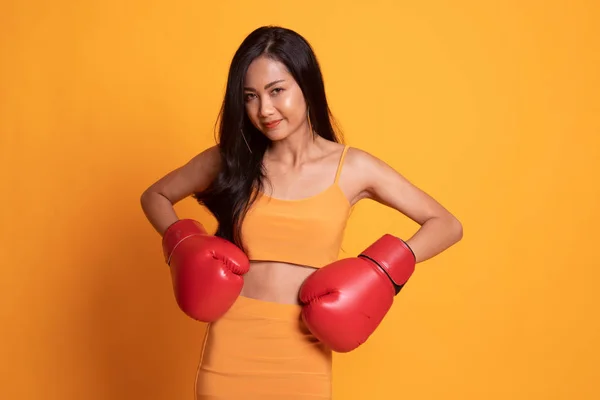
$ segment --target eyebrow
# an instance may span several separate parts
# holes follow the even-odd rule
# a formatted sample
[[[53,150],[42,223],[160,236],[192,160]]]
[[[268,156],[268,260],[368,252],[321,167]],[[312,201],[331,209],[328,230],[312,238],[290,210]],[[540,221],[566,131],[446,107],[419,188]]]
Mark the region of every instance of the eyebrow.
[[[281,79],[281,80],[274,81],[269,83],[266,85],[265,85],[264,89],[268,89],[268,88],[272,87],[272,86],[285,81],[285,79]],[[251,91],[255,91],[253,88],[249,87],[244,87],[244,90]]]

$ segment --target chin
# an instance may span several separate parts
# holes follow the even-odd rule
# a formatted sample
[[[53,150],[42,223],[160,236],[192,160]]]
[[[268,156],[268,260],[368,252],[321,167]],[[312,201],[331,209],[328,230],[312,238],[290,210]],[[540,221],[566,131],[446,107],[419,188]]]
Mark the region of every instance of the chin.
[[[263,133],[268,139],[274,142],[283,140],[289,137],[290,136],[289,132],[276,130],[264,132]]]

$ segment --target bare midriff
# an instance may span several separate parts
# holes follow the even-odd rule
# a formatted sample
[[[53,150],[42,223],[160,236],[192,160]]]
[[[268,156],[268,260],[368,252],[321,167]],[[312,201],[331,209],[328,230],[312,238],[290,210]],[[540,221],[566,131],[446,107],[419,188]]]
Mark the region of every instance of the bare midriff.
[[[316,270],[315,268],[287,263],[266,261],[251,261],[250,271],[244,275],[244,286],[241,293],[242,296],[264,301],[287,304],[299,304],[298,296],[301,287],[306,278]]]

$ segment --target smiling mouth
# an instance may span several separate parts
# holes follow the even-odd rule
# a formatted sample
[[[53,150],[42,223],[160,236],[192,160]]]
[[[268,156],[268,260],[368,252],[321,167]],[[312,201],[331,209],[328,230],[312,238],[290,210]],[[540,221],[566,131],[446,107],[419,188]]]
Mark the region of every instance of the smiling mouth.
[[[262,124],[268,129],[272,129],[278,126],[281,121],[282,120],[278,120],[276,121],[271,121],[273,122]]]

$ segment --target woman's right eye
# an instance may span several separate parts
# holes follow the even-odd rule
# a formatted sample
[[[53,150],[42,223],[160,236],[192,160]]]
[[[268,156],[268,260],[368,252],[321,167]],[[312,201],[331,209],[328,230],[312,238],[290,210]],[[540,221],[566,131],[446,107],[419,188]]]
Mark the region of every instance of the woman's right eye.
[[[252,96],[256,96],[252,93],[246,93],[244,96],[245,101],[249,101],[254,97]]]

